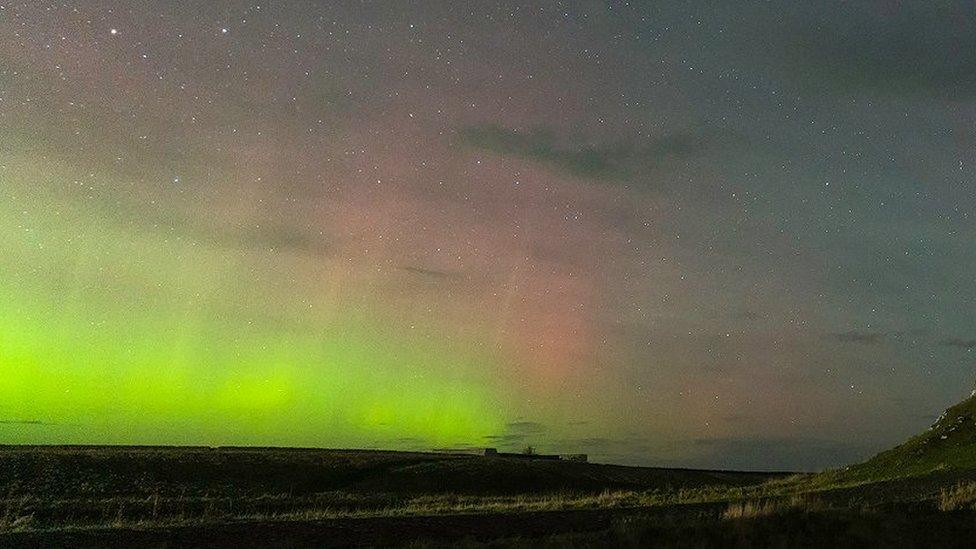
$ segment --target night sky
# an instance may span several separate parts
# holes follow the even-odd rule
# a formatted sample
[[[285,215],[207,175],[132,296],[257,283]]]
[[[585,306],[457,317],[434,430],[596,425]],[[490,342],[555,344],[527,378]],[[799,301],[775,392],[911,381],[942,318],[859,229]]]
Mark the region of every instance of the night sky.
[[[413,449],[467,445],[589,454],[594,461],[649,465],[775,469],[823,468],[861,459],[926,427],[945,406],[970,394],[976,360],[976,7],[972,1],[555,2],[421,1],[0,1],[0,443],[236,444]]]

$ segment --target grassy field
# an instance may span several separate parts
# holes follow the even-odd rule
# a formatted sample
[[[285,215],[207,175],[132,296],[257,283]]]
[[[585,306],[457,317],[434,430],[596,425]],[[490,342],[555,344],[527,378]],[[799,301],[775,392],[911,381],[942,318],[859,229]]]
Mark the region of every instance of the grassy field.
[[[459,544],[501,546],[661,546],[665,547],[875,545],[898,546],[965,546],[976,537],[976,398],[950,408],[930,430],[859,465],[812,475],[794,475],[628,467],[546,460],[377,451],[288,449],[125,447],[0,447],[0,546],[103,546],[121,543],[232,546],[248,543],[282,546],[411,545],[421,547]]]
[[[556,461],[379,451],[104,447],[4,447],[0,449],[0,490],[0,531],[134,525],[166,525],[227,520],[304,519],[619,508],[705,500],[733,487],[747,487],[777,476],[765,474],[627,467]]]

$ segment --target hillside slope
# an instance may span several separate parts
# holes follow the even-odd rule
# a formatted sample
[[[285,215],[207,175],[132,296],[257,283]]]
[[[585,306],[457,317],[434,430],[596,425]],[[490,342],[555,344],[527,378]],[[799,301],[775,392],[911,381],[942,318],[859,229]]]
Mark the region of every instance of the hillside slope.
[[[976,470],[976,391],[969,398],[947,409],[930,428],[900,445],[885,451],[860,464],[822,474],[820,480],[835,483],[867,482],[919,476],[937,472],[956,472]]]

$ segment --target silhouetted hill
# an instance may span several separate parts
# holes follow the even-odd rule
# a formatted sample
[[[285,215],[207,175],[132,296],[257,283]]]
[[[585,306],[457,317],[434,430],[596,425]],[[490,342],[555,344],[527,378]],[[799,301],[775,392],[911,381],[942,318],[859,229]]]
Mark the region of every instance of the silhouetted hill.
[[[29,486],[32,494],[56,497],[82,493],[105,497],[179,494],[192,495],[249,494],[253,495],[285,493],[296,495],[341,491],[345,493],[433,494],[442,493],[490,495],[545,493],[566,490],[596,492],[619,489],[637,490],[715,486],[738,486],[758,483],[778,475],[762,473],[632,467],[551,460],[384,451],[253,448],[155,447],[11,447],[0,447],[0,479],[19,487]]]

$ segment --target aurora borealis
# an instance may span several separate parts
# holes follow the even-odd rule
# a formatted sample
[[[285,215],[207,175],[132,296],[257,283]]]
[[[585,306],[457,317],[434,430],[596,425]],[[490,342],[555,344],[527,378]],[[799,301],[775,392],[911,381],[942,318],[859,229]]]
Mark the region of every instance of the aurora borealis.
[[[589,453],[594,461],[738,468],[819,468],[861,458],[925,427],[938,412],[970,391],[976,354],[976,188],[976,12],[971,2],[476,2],[0,1],[0,443],[229,444],[419,449],[457,444]]]

